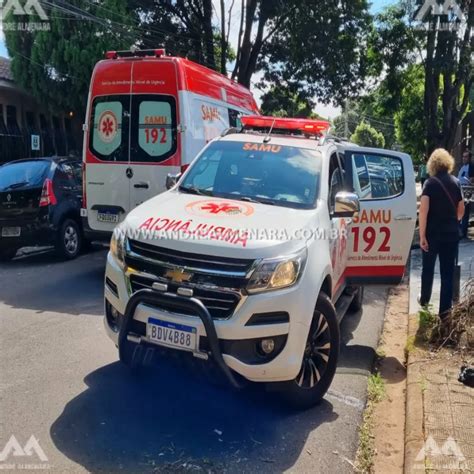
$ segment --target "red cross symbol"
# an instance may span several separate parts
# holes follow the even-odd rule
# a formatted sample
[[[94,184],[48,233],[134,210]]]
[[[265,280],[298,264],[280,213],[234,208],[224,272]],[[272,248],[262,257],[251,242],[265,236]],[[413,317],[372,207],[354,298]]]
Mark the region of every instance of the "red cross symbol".
[[[232,205],[226,203],[222,204],[214,203],[209,203],[200,208],[204,211],[209,211],[209,213],[214,214],[218,214],[222,212],[226,213],[235,212],[239,212],[240,208],[238,206]]]

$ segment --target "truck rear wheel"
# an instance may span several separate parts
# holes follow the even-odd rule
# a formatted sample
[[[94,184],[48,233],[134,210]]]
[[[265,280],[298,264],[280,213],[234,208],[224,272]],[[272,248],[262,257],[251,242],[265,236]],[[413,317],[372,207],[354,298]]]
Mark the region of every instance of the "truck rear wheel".
[[[295,379],[284,383],[282,395],[285,400],[296,408],[302,409],[309,408],[319,403],[327,391],[332,381],[336,371],[339,352],[340,338],[339,326],[337,321],[335,308],[327,294],[321,293],[318,298],[312,322],[306,343],[301,369]]]

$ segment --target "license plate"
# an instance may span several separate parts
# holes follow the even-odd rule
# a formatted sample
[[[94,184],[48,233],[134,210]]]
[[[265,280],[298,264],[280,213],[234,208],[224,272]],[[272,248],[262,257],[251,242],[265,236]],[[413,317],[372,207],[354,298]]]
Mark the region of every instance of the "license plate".
[[[152,341],[158,344],[165,346],[192,351],[196,351],[197,331],[195,327],[193,327],[161,320],[149,317],[147,327],[147,337]]]
[[[21,234],[21,227],[3,227],[2,230],[2,234],[1,232],[2,237],[19,237]]]
[[[97,220],[101,222],[112,223],[118,223],[119,221],[119,216],[118,214],[98,212],[97,216]]]

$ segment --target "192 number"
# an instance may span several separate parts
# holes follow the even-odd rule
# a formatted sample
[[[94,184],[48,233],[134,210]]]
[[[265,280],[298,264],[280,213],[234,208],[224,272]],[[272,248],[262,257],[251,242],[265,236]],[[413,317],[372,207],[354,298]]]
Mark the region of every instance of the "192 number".
[[[373,249],[377,239],[377,230],[373,227],[369,226],[364,228],[362,232],[360,227],[354,227],[351,229],[354,236],[353,245],[353,251],[358,253],[361,244],[361,240],[363,241],[362,246],[363,246],[362,251],[365,252],[369,252]],[[378,229],[380,234],[382,234],[382,241],[379,246],[377,251],[382,252],[390,252],[390,247],[389,242],[391,233],[390,228],[383,226]]]
[[[164,128],[156,128],[148,129],[149,128],[145,129],[145,133],[146,143],[150,143],[154,144],[158,142],[159,140],[159,143],[166,143],[167,137],[166,129]],[[161,139],[160,137],[161,134]]]

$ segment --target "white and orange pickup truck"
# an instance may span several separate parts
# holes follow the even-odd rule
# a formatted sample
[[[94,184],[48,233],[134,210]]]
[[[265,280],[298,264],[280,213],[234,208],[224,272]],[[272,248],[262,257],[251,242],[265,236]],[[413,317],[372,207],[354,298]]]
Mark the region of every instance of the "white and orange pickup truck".
[[[336,370],[340,343],[339,323],[346,310],[362,308],[363,284],[396,284],[403,276],[416,222],[415,178],[411,158],[404,153],[372,148],[364,148],[324,135],[327,123],[320,121],[253,116],[244,116],[242,129],[229,131],[207,144],[183,175],[168,175],[167,190],[132,210],[114,232],[108,257],[105,281],[105,328],[118,348],[121,361],[133,368],[170,352],[214,366],[235,386],[247,381],[270,384],[293,405],[307,408],[319,402],[330,386]]]

